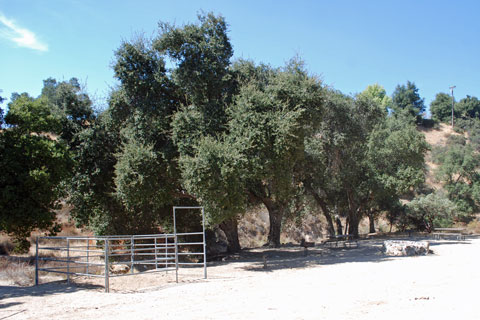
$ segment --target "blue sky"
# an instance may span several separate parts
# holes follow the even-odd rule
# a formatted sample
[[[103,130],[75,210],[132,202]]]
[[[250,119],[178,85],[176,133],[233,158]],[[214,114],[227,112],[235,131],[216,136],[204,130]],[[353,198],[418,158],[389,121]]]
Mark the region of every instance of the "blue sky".
[[[455,95],[457,99],[467,95],[480,96],[480,21],[479,17],[480,1],[387,1],[285,1],[281,0],[271,1],[199,1],[157,1],[41,0],[0,0],[0,87],[2,96],[9,98],[12,92],[27,92],[33,96],[39,95],[45,78],[52,77],[63,81],[77,76],[87,87],[87,91],[100,105],[115,82],[111,66],[115,50],[123,40],[128,40],[140,33],[150,36],[156,35],[158,21],[171,22],[179,25],[196,21],[196,15],[201,10],[222,14],[228,23],[235,58],[241,57],[278,66],[297,54],[304,59],[310,72],[319,75],[325,83],[347,94],[360,92],[369,84],[378,83],[384,86],[388,94],[392,94],[397,84],[404,84],[407,80],[414,81],[428,105],[438,92],[448,92],[449,86],[456,85]]]

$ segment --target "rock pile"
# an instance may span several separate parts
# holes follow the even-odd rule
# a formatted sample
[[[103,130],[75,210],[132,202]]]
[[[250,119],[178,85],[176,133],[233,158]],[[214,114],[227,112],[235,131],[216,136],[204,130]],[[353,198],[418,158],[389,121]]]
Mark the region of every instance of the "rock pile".
[[[429,252],[429,242],[425,241],[406,241],[388,240],[384,241],[383,248],[384,253],[389,256],[406,256],[423,255],[427,255]]]

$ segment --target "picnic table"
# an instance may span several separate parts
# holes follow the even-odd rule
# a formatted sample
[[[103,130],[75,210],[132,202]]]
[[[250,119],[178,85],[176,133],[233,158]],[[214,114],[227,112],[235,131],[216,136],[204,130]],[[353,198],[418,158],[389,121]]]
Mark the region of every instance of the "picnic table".
[[[433,232],[432,234],[435,240],[439,240],[443,236],[452,236],[457,238],[457,240],[465,240],[465,236],[463,233],[464,230],[465,232],[465,228],[434,228]]]
[[[323,244],[327,245],[331,248],[333,244],[335,248],[339,248],[339,244],[342,244],[344,248],[347,247],[353,247],[354,244],[358,248],[358,244],[357,237],[351,234],[346,234],[344,235],[339,235],[331,236],[325,240]]]

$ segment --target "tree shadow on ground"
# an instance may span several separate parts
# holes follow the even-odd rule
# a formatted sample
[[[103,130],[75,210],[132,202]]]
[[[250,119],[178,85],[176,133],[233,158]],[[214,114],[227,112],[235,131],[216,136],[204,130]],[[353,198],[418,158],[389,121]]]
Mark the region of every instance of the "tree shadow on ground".
[[[75,291],[98,289],[104,289],[103,286],[88,284],[68,284],[63,280],[61,281],[55,281],[43,284],[39,284],[38,286],[21,287],[17,286],[0,286],[0,300],[11,298],[21,297],[26,296],[43,296],[59,294],[77,292]],[[10,306],[4,306],[4,305],[0,304],[0,308],[5,308]]]
[[[238,254],[225,257],[224,261],[212,263],[212,265],[222,265],[232,263],[245,263],[248,265],[240,267],[244,270],[256,272],[271,272],[284,269],[299,269],[325,265],[366,262],[381,262],[396,259],[411,259],[411,256],[399,257],[394,257],[385,255],[382,249],[384,240],[429,241],[431,247],[442,245],[455,244],[470,244],[469,239],[474,237],[469,237],[465,240],[434,240],[428,236],[420,237],[384,237],[372,239],[365,239],[359,240],[357,246],[347,247],[329,248],[324,245],[320,245],[310,248],[306,252],[303,247],[290,245],[278,248],[264,248],[246,249]]]
[[[21,302],[16,302],[4,303],[0,302],[0,309],[8,308],[14,306],[22,304]]]

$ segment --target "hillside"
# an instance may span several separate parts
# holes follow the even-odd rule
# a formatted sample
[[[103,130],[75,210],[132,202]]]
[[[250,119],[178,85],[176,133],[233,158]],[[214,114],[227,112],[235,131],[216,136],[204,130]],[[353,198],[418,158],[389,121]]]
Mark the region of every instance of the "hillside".
[[[450,125],[442,123],[436,128],[420,128],[419,130],[424,133],[427,143],[430,143],[431,149],[426,155],[425,160],[427,168],[426,185],[436,190],[441,189],[442,185],[435,178],[435,170],[438,166],[437,164],[433,163],[431,155],[432,150],[436,147],[445,146],[447,141],[448,137],[452,135],[459,135],[459,133],[455,132]]]

